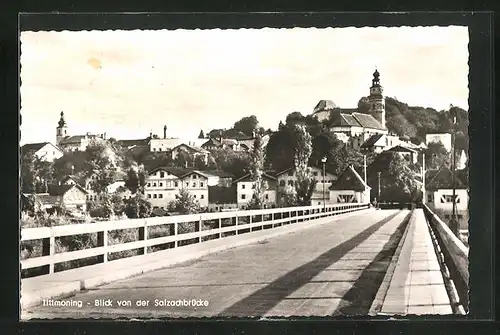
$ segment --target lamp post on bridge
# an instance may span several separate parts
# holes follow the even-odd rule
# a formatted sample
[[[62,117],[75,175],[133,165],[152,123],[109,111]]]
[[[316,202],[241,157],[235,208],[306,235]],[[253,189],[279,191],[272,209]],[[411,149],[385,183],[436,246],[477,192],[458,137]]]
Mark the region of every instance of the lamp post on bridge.
[[[323,170],[323,191],[323,205],[324,213],[326,213],[326,195],[325,188],[326,170],[326,164],[327,160],[326,156],[321,159]]]

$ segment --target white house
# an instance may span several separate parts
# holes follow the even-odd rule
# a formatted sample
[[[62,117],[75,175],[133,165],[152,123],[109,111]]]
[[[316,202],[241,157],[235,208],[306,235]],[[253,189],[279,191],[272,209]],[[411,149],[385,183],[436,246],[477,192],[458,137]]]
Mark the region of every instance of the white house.
[[[330,203],[370,203],[370,188],[363,179],[352,166],[349,166],[340,176],[336,182],[330,187]]]
[[[453,204],[453,195],[452,172],[448,167],[443,166],[438,170],[432,170],[426,172],[425,202],[437,215],[447,223],[452,218]],[[456,217],[461,229],[468,229],[468,204],[469,200],[467,176],[464,175],[464,171],[456,171],[455,185],[456,207]]]
[[[419,152],[416,150],[405,146],[399,145],[398,145],[386,151],[393,152],[397,152],[401,157],[406,159],[410,162],[414,164],[417,162]]]
[[[195,157],[199,156],[203,158],[204,162],[207,163],[208,161],[208,157],[210,153],[209,151],[202,148],[193,147],[189,145],[182,143],[176,146],[177,147],[172,148],[170,152],[172,159],[176,159],[178,155],[182,152],[184,152],[194,156]]]
[[[21,147],[21,153],[24,154],[28,153],[32,153],[41,160],[49,162],[52,162],[62,157],[64,153],[61,149],[49,142],[42,142],[40,143],[34,143],[26,144]]]
[[[166,209],[169,203],[175,200],[181,189],[187,189],[202,208],[208,207],[208,185],[210,176],[206,175],[199,171],[190,170],[168,167],[160,167],[149,172],[149,176],[145,188],[145,195],[148,200],[155,207]]]
[[[328,201],[329,197],[329,187],[337,180],[338,176],[325,170],[325,179],[323,182],[323,173],[322,168],[314,167],[310,167],[312,173],[317,182],[316,187],[311,199],[311,203],[315,205],[319,205],[323,204],[323,200]],[[282,204],[284,200],[284,196],[287,186],[293,187],[297,180],[295,172],[295,167],[292,167],[276,174],[277,182],[278,199],[278,203]],[[323,198],[323,184],[325,191],[325,195]]]
[[[440,143],[445,147],[448,152],[450,152],[452,148],[452,135],[449,133],[428,133],[430,134],[426,134],[426,145],[428,145],[431,143]]]
[[[234,181],[236,185],[236,192],[238,208],[242,209],[247,207],[254,194],[254,182],[251,178],[250,174],[246,174],[246,175]],[[277,198],[276,181],[276,177],[272,176],[267,173],[264,173],[263,178],[267,183],[267,187],[264,193],[264,208],[270,208],[276,205]]]

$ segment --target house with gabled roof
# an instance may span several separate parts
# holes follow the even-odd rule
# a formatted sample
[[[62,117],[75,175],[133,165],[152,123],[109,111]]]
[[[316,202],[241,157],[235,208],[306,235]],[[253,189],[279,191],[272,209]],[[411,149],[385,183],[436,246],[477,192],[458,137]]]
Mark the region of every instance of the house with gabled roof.
[[[235,180],[234,183],[236,186],[237,200],[238,208],[243,209],[247,207],[254,194],[254,181],[250,173],[249,173]],[[264,208],[271,208],[276,206],[277,200],[277,190],[276,177],[264,171],[263,178],[267,185],[267,187],[264,193]]]
[[[86,211],[86,200],[87,191],[78,184],[54,184],[52,185],[48,185],[48,193],[34,194],[36,201],[40,202],[42,208],[45,209],[56,206],[59,207],[63,207],[69,210]]]
[[[311,198],[311,203],[314,205],[322,205],[324,201],[328,202],[329,196],[329,187],[337,180],[338,176],[334,173],[328,170],[325,170],[325,178],[323,182],[323,172],[322,168],[314,166],[310,166],[311,173],[316,181],[317,183]],[[291,187],[293,188],[297,180],[295,171],[295,167],[291,167],[275,174],[277,179],[278,203],[282,204],[285,200],[285,194],[287,189]],[[325,194],[323,194],[323,185],[325,190]]]
[[[62,157],[64,153],[60,148],[49,142],[42,142],[38,143],[32,143],[26,144],[21,147],[21,155],[29,154],[33,154],[41,160],[49,162],[52,162]]]
[[[329,189],[330,196],[329,199],[330,203],[370,203],[370,191],[371,189],[354,168],[353,166],[349,166],[339,177],[337,181],[332,184]]]
[[[181,143],[170,150],[170,154],[172,155],[172,159],[176,159],[179,154],[183,151],[195,156],[201,155],[205,160],[207,160],[210,153],[209,151],[202,148],[196,147],[183,143]]]
[[[451,169],[445,165],[436,170],[431,170],[426,172],[425,197],[425,203],[434,210],[437,215],[447,223],[451,218],[453,209],[453,178]],[[455,176],[455,192],[457,221],[458,219],[461,229],[467,229],[468,225],[468,204],[469,200],[468,187],[468,179],[466,173],[462,170],[457,170]]]
[[[386,151],[394,152],[398,153],[401,157],[405,159],[411,163],[415,164],[417,161],[418,156],[419,152],[418,150],[410,148],[411,147],[400,145],[396,145],[398,146],[393,147]]]

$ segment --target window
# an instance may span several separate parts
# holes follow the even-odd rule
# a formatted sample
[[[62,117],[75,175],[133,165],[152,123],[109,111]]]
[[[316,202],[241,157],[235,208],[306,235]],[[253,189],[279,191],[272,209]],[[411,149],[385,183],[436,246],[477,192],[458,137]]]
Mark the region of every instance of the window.
[[[197,198],[196,194],[194,194],[193,197],[195,200]]]
[[[461,220],[463,217],[461,214],[458,214],[456,215],[457,219]]]
[[[242,200],[246,199],[246,195],[244,194],[242,194],[241,197],[241,199],[244,199]]]
[[[269,200],[269,196],[267,193],[265,196],[266,201],[267,200]]]
[[[288,176],[293,176],[293,171],[289,171],[288,174]]]
[[[163,198],[163,194],[159,194],[159,198]]]
[[[428,203],[429,202],[433,202],[433,198],[432,194],[429,194],[427,198]]]
[[[286,186],[286,182],[283,180],[281,180],[279,184],[282,188],[283,187]]]
[[[178,182],[175,182],[174,185],[176,187],[178,187]]]
[[[245,186],[245,184],[240,185],[243,186],[240,188],[245,189],[246,184]]]
[[[204,187],[204,183],[202,182],[200,182],[200,187]]]
[[[147,198],[151,198],[151,194],[147,194]]]
[[[156,183],[157,182],[153,183],[153,187],[156,187],[157,186]]]
[[[164,178],[165,174],[162,170],[160,173],[160,178]]]
[[[203,199],[204,199],[204,195],[200,195],[200,198]]]
[[[255,184],[252,184],[252,189],[255,189]]]
[[[294,184],[292,180],[289,180],[288,183],[289,186],[293,186]]]
[[[192,177],[193,179],[197,179],[197,175],[193,175]]]
[[[153,198],[157,198],[157,194],[153,194]]]
[[[192,182],[194,183],[192,184],[195,189],[197,187],[197,183],[196,182]]]
[[[186,187],[189,187],[189,182],[186,182]]]

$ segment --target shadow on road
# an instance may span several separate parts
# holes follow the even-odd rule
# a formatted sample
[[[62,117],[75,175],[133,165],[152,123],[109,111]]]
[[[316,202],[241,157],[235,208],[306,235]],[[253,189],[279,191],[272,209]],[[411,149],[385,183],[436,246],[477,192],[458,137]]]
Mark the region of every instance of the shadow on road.
[[[265,287],[257,291],[229,307],[219,314],[219,317],[239,317],[260,316],[264,315],[289,295],[310,281],[321,272],[339,260],[346,254],[364,241],[384,225],[399,214],[399,211],[374,224],[350,239],[329,250],[310,262],[303,265],[277,279]]]
[[[370,309],[372,303],[383,280],[393,256],[403,235],[407,225],[411,216],[411,211],[391,236],[388,241],[384,246],[381,252],[379,252],[362,273],[351,288],[347,291],[333,315],[335,316],[342,315],[347,315],[351,316],[356,315],[367,315]]]

